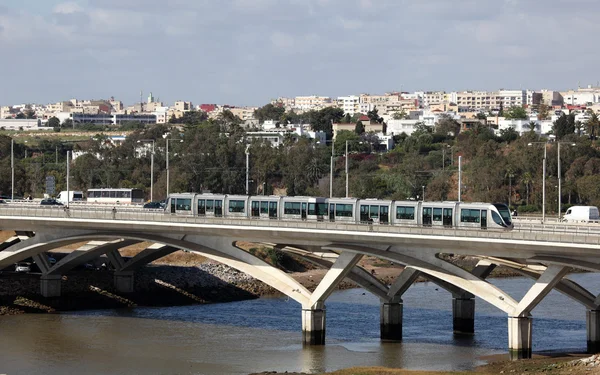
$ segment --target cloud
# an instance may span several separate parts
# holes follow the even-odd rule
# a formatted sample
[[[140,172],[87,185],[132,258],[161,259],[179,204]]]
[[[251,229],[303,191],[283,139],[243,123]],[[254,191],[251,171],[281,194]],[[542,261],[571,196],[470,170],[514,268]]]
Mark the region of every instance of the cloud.
[[[294,39],[291,35],[281,32],[277,31],[273,33],[272,33],[270,37],[270,39],[272,43],[276,48],[281,49],[288,49],[293,47],[294,45]]]

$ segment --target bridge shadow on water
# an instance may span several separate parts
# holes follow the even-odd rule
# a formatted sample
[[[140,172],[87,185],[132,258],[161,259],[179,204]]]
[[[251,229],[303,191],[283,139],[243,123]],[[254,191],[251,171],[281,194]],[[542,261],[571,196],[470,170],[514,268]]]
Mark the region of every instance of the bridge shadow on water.
[[[403,332],[403,342],[398,344],[380,342],[379,322],[380,314],[379,305],[333,301],[327,303],[327,345],[340,345],[352,351],[379,351],[385,346],[392,351],[395,346],[405,344],[427,344],[484,349],[501,352],[505,352],[507,347],[507,317],[500,315],[476,314],[475,335],[454,335],[452,327],[452,311],[432,309],[404,307]],[[208,325],[229,326],[253,329],[275,331],[285,335],[292,335],[297,337],[298,346],[301,344],[301,306],[293,300],[273,297],[227,303],[154,308],[144,307],[128,309],[77,312],[76,315],[94,315],[175,321]],[[537,318],[533,322],[533,351],[584,351],[586,344],[586,332],[585,321]]]

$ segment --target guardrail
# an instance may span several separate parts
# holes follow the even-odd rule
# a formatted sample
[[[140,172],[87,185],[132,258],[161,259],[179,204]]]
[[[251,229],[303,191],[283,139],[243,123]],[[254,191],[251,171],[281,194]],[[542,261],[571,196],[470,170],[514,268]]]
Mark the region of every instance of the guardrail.
[[[237,225],[247,227],[262,227],[330,230],[341,230],[367,232],[416,234],[465,237],[504,238],[509,239],[513,237],[512,232],[533,234],[538,241],[548,241],[553,240],[542,236],[547,234],[568,235],[591,237],[582,242],[600,243],[600,225],[571,225],[563,223],[549,224],[516,222],[513,231],[506,231],[499,229],[492,229],[482,230],[478,228],[448,228],[440,226],[400,225],[388,225],[361,223],[351,223],[323,221],[302,221],[295,219],[258,219],[252,218],[181,216],[168,213],[161,209],[129,209],[101,207],[74,207],[68,208],[61,206],[37,206],[12,204],[14,205],[0,205],[0,216],[55,218],[63,218],[77,220],[95,219],[104,220],[114,220],[195,224]]]

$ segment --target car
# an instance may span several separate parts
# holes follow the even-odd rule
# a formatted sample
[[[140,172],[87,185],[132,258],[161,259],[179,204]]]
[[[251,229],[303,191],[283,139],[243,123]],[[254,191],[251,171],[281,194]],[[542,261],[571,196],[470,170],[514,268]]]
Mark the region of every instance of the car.
[[[48,199],[43,199],[40,203],[40,205],[55,206],[62,206],[64,205],[55,199],[47,198]]]
[[[6,204],[7,202],[5,200],[1,199],[0,200],[0,204]]]
[[[27,273],[31,271],[31,268],[29,263],[25,262],[19,262],[15,264],[15,272],[22,272]]]
[[[156,201],[152,201],[154,202],[148,202],[143,205],[143,208],[146,209],[160,209],[164,208],[164,204],[160,202]]]

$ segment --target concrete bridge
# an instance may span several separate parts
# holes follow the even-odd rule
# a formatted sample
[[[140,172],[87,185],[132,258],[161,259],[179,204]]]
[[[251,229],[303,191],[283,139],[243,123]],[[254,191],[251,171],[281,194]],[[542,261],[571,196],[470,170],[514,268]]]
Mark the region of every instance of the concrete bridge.
[[[0,230],[15,230],[18,235],[0,246],[0,269],[32,256],[41,269],[41,294],[47,297],[60,295],[61,276],[74,267],[106,254],[115,267],[114,278],[116,288],[123,293],[132,292],[136,269],[180,249],[197,253],[242,271],[268,284],[301,304],[303,339],[305,344],[320,345],[325,343],[326,299],[346,277],[381,298],[381,340],[402,340],[403,294],[418,276],[424,276],[452,293],[454,331],[471,335],[474,331],[475,296],[508,314],[508,348],[512,358],[527,358],[531,356],[532,338],[532,310],[554,288],[587,308],[587,350],[594,352],[600,351],[600,297],[565,277],[571,267],[594,272],[600,271],[600,225],[583,226],[520,224],[512,231],[470,230],[424,227],[348,224],[325,222],[188,217],[156,212],[85,207],[69,209],[23,205],[1,205],[0,210]],[[328,270],[324,278],[312,293],[288,275],[238,247],[237,241],[262,243],[292,253]],[[519,302],[486,280],[492,270],[499,265],[511,268],[525,276],[534,279],[535,283]],[[404,265],[405,269],[391,285],[386,285],[356,264],[366,255]],[[75,251],[54,265],[48,264],[45,251],[88,240],[87,245]],[[453,254],[474,256],[480,259],[476,267],[469,271],[441,259],[440,254]],[[155,243],[126,262],[120,255],[119,249],[144,241]]]

